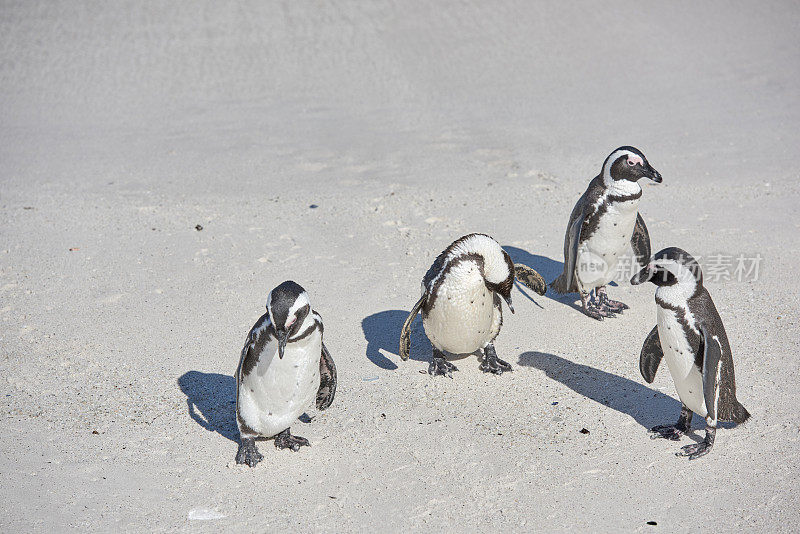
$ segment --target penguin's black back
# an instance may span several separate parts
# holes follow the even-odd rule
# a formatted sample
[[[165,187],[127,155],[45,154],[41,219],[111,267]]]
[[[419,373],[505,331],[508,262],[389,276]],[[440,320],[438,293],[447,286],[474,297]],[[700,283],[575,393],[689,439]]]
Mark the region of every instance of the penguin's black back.
[[[751,416],[745,408],[736,398],[736,390],[734,366],[731,349],[723,323],[710,295],[706,289],[701,286],[695,295],[688,300],[689,310],[694,314],[696,322],[704,324],[710,335],[718,338],[722,348],[722,360],[723,364],[720,373],[719,393],[720,397],[718,408],[717,419],[721,421],[730,421],[738,424],[746,421]],[[704,346],[701,342],[698,352],[698,359],[703,357]]]

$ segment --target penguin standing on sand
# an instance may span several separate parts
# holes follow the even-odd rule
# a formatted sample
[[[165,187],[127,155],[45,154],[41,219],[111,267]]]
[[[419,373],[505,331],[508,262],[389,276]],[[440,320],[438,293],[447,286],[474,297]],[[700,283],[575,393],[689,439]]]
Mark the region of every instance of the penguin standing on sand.
[[[267,299],[267,311],[250,330],[242,352],[236,374],[237,391],[236,414],[241,440],[236,458],[237,463],[255,466],[263,457],[256,448],[255,441],[257,437],[275,437],[275,447],[297,451],[302,446],[309,446],[308,440],[290,433],[289,426],[315,401],[318,409],[323,410],[331,405],[336,389],[336,370],[333,360],[323,342],[323,324],[320,315],[311,309],[308,295],[302,287],[293,281],[286,281],[272,290]]]
[[[580,292],[583,313],[598,320],[620,313],[629,307],[621,302],[610,300],[607,295],[605,286],[613,280],[618,263],[631,247],[641,265],[650,258],[650,244],[649,235],[643,219],[637,212],[642,190],[637,181],[645,176],[658,183],[662,182],[662,177],[649,163],[641,151],[633,147],[624,146],[617,149],[606,158],[601,173],[590,182],[589,186],[572,210],[567,228],[564,245],[564,272],[550,284],[557,293]],[[591,295],[593,289],[595,294],[594,300]]]
[[[433,347],[433,356],[428,372],[432,375],[444,375],[452,378],[452,372],[457,370],[456,366],[445,359],[445,352],[453,354],[468,354],[482,350],[483,358],[479,368],[483,371],[498,374],[512,370],[510,365],[497,357],[494,342],[502,326],[501,296],[513,314],[511,291],[515,277],[542,296],[546,290],[546,283],[537,272],[524,265],[514,265],[509,256],[493,238],[484,234],[474,233],[459,238],[438,256],[423,278],[421,299],[414,306],[401,331],[400,356],[404,361],[409,358],[411,325],[418,312],[422,311],[424,329]]]
[[[733,360],[728,338],[720,317],[708,291],[703,286],[702,272],[696,260],[682,249],[671,247],[658,252],[642,270],[631,279],[631,284],[636,285],[649,281],[658,286],[655,296],[657,307],[657,323],[645,340],[640,357],[640,371],[647,382],[652,384],[661,359],[665,359],[682,404],[680,417],[676,425],[662,425],[651,428],[652,438],[664,438],[677,441],[690,428],[693,412],[706,418],[706,434],[703,442],[684,446],[677,455],[695,459],[708,453],[714,444],[716,428],[719,421],[730,421],[738,424],[746,421],[751,415],[737,400]]]

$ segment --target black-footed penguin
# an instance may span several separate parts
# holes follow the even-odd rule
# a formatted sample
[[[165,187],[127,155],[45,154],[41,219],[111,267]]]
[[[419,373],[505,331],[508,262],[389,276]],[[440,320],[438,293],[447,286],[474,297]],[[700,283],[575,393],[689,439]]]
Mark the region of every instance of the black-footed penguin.
[[[433,347],[433,356],[428,372],[432,375],[445,375],[452,378],[452,372],[457,370],[456,366],[445,359],[444,353],[467,354],[482,350],[483,358],[479,369],[499,375],[511,369],[511,365],[497,357],[493,342],[499,333],[502,325],[501,296],[513,313],[511,293],[515,277],[539,294],[545,294],[547,284],[537,272],[521,264],[514,265],[509,256],[494,239],[484,234],[474,233],[459,238],[440,254],[426,273],[422,282],[422,296],[413,308],[401,331],[400,357],[407,361],[410,351],[410,335],[411,325],[418,312],[422,311],[424,329]]]
[[[600,321],[605,317],[612,317],[628,308],[624,303],[608,299],[605,286],[614,278],[619,261],[631,246],[640,264],[645,264],[650,257],[650,244],[649,235],[644,221],[637,211],[642,190],[638,183],[639,179],[646,177],[658,183],[662,182],[662,177],[649,163],[641,151],[633,147],[623,146],[612,152],[605,160],[601,173],[592,180],[572,211],[567,228],[564,245],[564,269],[562,274],[551,283],[551,287],[558,293],[580,292],[583,313]],[[596,295],[592,299],[592,289]]]
[[[255,466],[263,457],[256,448],[255,441],[257,437],[275,437],[276,448],[289,448],[295,451],[310,444],[306,439],[290,434],[290,425],[315,401],[318,409],[323,410],[331,405],[336,391],[337,377],[334,362],[323,341],[323,324],[320,315],[311,308],[308,296],[304,289],[294,281],[285,281],[268,294],[265,314],[252,327],[243,348],[236,373],[237,392],[236,413],[241,440],[236,458],[237,463]]]
[[[693,412],[706,419],[706,434],[703,442],[684,446],[678,455],[695,459],[708,453],[713,445],[718,421],[729,421],[739,424],[747,420],[751,414],[737,401],[733,360],[729,342],[722,322],[709,293],[704,287],[700,266],[691,255],[679,248],[671,247],[658,252],[642,270],[631,279],[631,284],[636,285],[649,281],[658,286],[655,296],[657,307],[657,323],[645,340],[640,357],[640,371],[647,382],[652,384],[661,359],[665,359],[682,404],[681,416],[675,425],[662,425],[651,428],[652,438],[664,438],[677,441],[690,428]]]

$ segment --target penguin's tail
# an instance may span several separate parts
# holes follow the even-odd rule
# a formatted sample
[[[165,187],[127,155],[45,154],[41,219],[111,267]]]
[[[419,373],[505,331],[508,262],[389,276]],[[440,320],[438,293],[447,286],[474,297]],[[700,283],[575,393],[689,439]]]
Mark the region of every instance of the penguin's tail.
[[[733,407],[730,419],[733,422],[737,424],[742,424],[750,418],[750,414],[742,404],[737,401]]]
[[[563,273],[550,283],[550,287],[557,293],[562,294],[570,293],[571,291],[567,284],[566,276]]]

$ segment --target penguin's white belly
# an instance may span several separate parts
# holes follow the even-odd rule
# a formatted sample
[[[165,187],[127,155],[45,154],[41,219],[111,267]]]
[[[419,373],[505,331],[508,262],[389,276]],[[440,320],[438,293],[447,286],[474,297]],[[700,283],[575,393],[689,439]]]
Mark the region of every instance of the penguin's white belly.
[[[665,359],[681,402],[694,412],[703,417],[708,414],[705,402],[702,374],[694,364],[694,352],[685,337],[682,325],[678,322],[675,311],[658,306],[657,319],[659,338]]]
[[[277,351],[277,341],[273,339],[265,346],[258,363],[249,375],[245,376],[239,390],[239,408],[240,414],[250,427],[264,437],[271,437],[290,427],[293,422],[314,402],[320,383],[319,366],[322,338],[317,329],[306,338],[286,345],[283,359],[279,358]]]
[[[494,293],[486,287],[483,277],[477,267],[473,262],[457,267],[462,272],[451,274],[439,288],[433,307],[428,314],[423,317],[423,324],[427,336],[433,345],[441,350],[455,354],[467,354],[483,348],[496,337],[500,327],[501,311],[494,306]]]
[[[588,290],[605,285],[615,278],[617,267],[619,260],[627,254],[630,248],[630,243],[638,212],[638,199],[629,201],[610,203],[606,211],[599,219],[598,224],[593,234],[580,246],[576,263],[577,275],[580,285]]]

